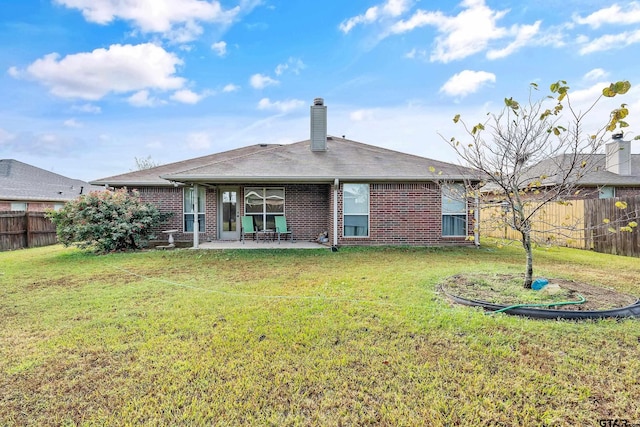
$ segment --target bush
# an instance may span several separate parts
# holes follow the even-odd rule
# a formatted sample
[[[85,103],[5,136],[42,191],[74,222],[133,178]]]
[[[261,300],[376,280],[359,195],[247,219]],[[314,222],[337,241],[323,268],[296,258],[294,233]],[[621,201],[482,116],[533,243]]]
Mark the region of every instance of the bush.
[[[137,190],[129,193],[125,188],[113,191],[92,192],[77,199],[66,203],[63,208],[58,211],[50,211],[47,215],[56,226],[57,235],[60,242],[66,246],[75,245],[82,249],[91,248],[101,253],[139,249],[147,245],[149,239],[155,238],[153,230],[168,218],[169,214],[161,213],[156,206],[141,201]]]

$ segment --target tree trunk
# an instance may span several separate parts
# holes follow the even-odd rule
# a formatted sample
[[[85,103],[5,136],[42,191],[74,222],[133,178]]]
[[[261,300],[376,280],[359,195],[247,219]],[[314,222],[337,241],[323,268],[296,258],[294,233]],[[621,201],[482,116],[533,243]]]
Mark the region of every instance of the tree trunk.
[[[533,258],[530,231],[522,231],[522,241],[523,247],[526,253],[526,270],[524,282],[524,289],[532,289],[533,265]]]

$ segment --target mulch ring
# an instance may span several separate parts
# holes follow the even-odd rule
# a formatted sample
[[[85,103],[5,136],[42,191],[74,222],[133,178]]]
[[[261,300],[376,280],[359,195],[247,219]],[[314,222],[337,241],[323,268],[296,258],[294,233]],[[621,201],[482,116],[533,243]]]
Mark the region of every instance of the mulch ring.
[[[549,307],[546,309],[557,310],[582,311],[607,310],[625,307],[635,303],[639,298],[609,288],[565,279],[549,279],[549,286],[558,286],[561,290],[561,294],[549,297],[548,302],[565,301],[579,301],[581,295],[586,299],[585,303]],[[477,285],[473,278],[465,275],[461,274],[448,278],[442,285],[443,290],[449,294],[471,300],[490,302],[497,304],[508,305],[526,303],[535,303],[540,301],[526,301],[501,293],[497,285],[495,288]],[[501,283],[503,284],[518,277],[514,275],[501,275],[496,278],[496,284]],[[546,307],[537,307],[544,310]],[[542,291],[530,291],[534,292],[544,292]]]

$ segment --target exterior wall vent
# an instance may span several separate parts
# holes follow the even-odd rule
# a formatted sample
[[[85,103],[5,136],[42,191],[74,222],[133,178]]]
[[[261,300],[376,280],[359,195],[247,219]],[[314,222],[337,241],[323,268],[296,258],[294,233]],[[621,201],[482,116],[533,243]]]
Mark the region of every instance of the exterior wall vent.
[[[631,175],[631,145],[630,141],[624,141],[621,136],[624,136],[620,133],[612,135],[612,142],[606,144],[606,170],[619,175]]]
[[[310,129],[311,151],[327,151],[327,108],[324,104],[324,100],[321,98],[315,98],[313,104],[310,108]]]

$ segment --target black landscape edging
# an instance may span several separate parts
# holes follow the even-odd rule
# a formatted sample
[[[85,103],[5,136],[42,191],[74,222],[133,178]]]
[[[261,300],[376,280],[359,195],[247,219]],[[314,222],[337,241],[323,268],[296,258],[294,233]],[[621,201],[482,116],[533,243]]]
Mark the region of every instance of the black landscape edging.
[[[616,318],[640,318],[640,298],[633,304],[619,308],[607,310],[587,310],[583,311],[544,309],[529,307],[519,307],[503,311],[506,314],[523,316],[540,319],[593,319]],[[511,305],[505,305],[495,304],[483,301],[468,299],[448,293],[441,285],[441,291],[450,299],[457,303],[470,306],[481,307],[486,310],[495,311],[503,309]]]

